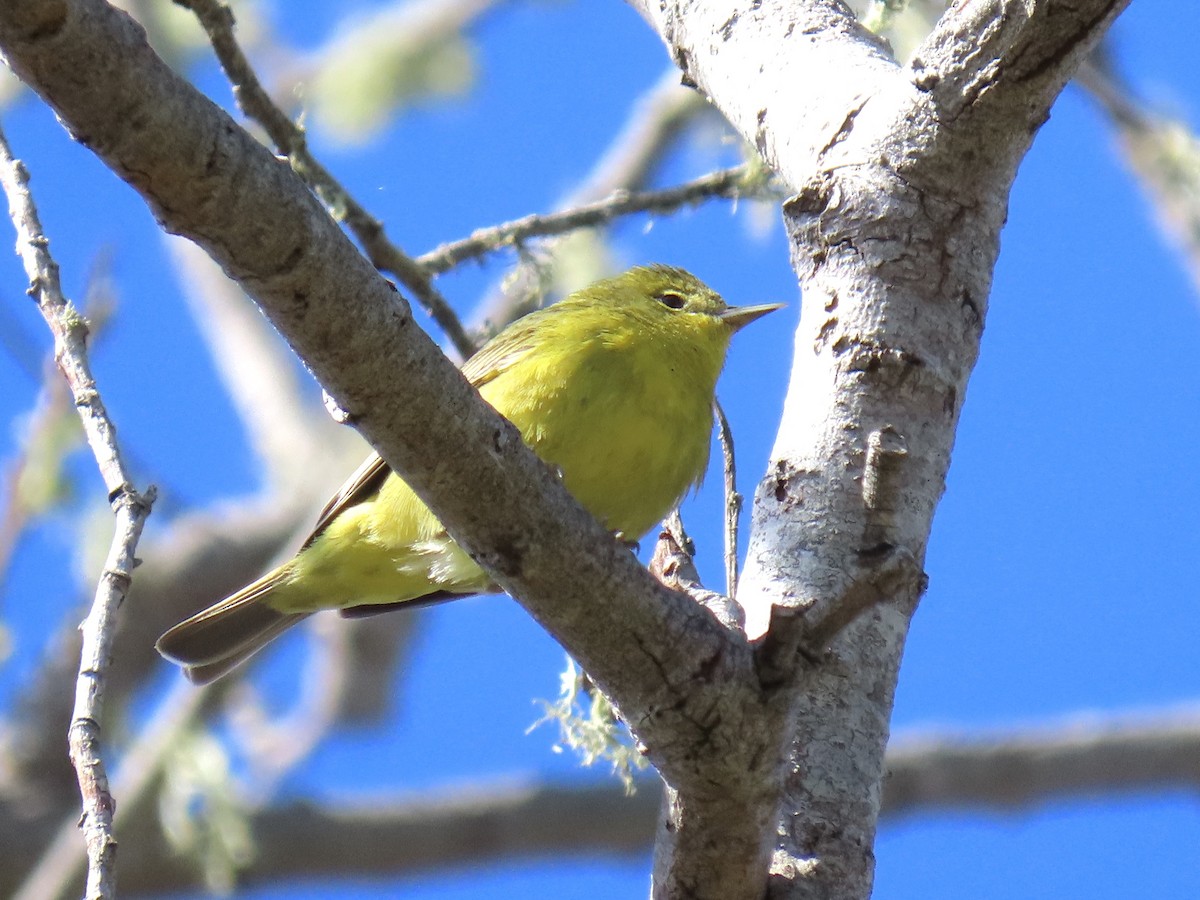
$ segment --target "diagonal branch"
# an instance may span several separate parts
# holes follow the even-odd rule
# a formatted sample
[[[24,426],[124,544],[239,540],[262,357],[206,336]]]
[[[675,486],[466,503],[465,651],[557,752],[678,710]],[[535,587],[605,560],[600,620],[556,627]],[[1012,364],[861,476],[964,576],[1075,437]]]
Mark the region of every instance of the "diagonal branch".
[[[628,119],[587,176],[558,205],[559,212],[602,201],[606,197],[642,188],[665,153],[679,138],[686,126],[707,110],[702,97],[680,85],[677,72],[671,68],[633,106]],[[544,266],[523,260],[505,281],[503,289],[493,289],[480,305],[473,319],[478,323],[499,327],[526,311],[531,298],[540,298]],[[543,243],[538,249],[539,258],[553,260],[560,237]]]
[[[49,101],[72,132],[142,194],[164,225],[195,240],[242,284],[384,457],[436,511],[452,536],[545,626],[637,723],[655,764],[671,769],[671,750],[705,739],[708,718],[717,715],[735,729],[763,713],[754,684],[749,648],[686,599],[662,587],[573,500],[559,481],[524,445],[513,427],[481,401],[455,368],[414,324],[409,310],[348,241],[294,173],[155,57],[132,20],[99,0],[18,0],[0,6],[0,43],[11,66]]]
[[[442,273],[466,260],[497,252],[509,246],[518,246],[528,238],[560,235],[573,230],[607,224],[618,217],[644,212],[663,214],[713,198],[736,199],[740,197],[761,195],[764,191],[767,173],[761,168],[747,164],[710,173],[686,183],[663,189],[631,192],[619,191],[602,200],[573,207],[554,213],[530,216],[475,231],[467,238],[442,245],[418,258],[417,262],[431,273]]]
[[[235,39],[233,12],[217,0],[174,0],[195,13],[208,34],[223,68],[234,87],[237,100],[244,113],[262,125],[278,149],[339,219],[345,221],[378,269],[391,273],[409,288],[446,334],[464,359],[474,352],[475,346],[445,298],[433,286],[428,272],[387,238],[383,224],[368,212],[309,151],[305,134],[271,99]]]
[[[0,175],[18,237],[17,247],[30,281],[30,291],[54,336],[56,362],[68,383],[90,447],[97,461],[116,519],[112,543],[87,617],[82,625],[83,644],[69,735],[70,756],[76,771],[83,800],[82,826],[88,850],[87,898],[115,898],[115,838],[113,830],[113,802],[100,746],[105,686],[118,610],[128,591],[136,561],[134,553],[156,492],[152,486],[144,495],[136,491],[121,456],[113,427],[90,370],[85,343],[88,325],[62,293],[58,267],[51,256],[30,191],[25,167],[13,157],[5,136],[0,131]]]
[[[1161,230],[1177,248],[1191,277],[1194,292],[1200,296],[1200,136],[1185,122],[1152,109],[1140,101],[1118,74],[1094,56],[1080,71],[1077,81],[1100,105],[1111,121],[1117,133],[1125,159],[1152,205]]]

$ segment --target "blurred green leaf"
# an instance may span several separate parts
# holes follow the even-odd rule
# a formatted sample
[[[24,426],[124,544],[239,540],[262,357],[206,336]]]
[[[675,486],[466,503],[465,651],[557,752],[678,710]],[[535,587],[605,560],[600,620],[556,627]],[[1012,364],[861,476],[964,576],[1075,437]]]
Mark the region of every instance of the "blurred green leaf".
[[[421,39],[402,32],[384,30],[377,33],[361,34],[358,41],[341,41],[316,73],[307,90],[308,109],[316,122],[333,137],[348,143],[360,143],[369,140],[402,110],[422,101],[463,94],[475,80],[473,50],[466,40],[457,35]]]
[[[72,484],[64,468],[65,457],[83,443],[83,431],[64,384],[55,377],[48,381],[35,409],[27,415],[22,427],[22,459],[15,487],[15,500],[27,517],[37,517],[72,496]]]

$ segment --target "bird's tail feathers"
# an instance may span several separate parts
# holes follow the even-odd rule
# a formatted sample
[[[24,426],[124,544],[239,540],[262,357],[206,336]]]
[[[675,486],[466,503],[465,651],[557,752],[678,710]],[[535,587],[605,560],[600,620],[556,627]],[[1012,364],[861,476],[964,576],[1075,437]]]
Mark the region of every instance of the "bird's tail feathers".
[[[234,594],[173,627],[161,636],[156,643],[157,651],[168,659],[184,667],[185,674],[194,684],[206,684],[220,677],[247,659],[279,635],[306,617],[310,613],[290,613],[277,610],[267,602],[268,595],[280,585],[287,574],[286,566],[273,571]]]

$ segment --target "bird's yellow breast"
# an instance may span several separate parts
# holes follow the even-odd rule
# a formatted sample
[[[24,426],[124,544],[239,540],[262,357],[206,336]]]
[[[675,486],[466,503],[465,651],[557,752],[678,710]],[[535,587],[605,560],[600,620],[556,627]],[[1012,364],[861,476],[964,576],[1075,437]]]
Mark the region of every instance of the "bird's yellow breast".
[[[567,488],[606,528],[634,541],[650,530],[705,473],[712,430],[712,398],[731,330],[714,317],[699,317],[692,328],[639,309],[592,309],[544,312],[525,330],[519,325],[485,349],[464,368],[484,399],[515,425],[533,452],[560,472]],[[491,580],[445,532],[440,522],[402,479],[391,473],[378,493],[343,512],[292,562],[290,576],[271,601],[279,610],[304,611],[319,606],[384,603],[420,597],[435,590],[468,593],[486,590]]]
[[[710,404],[716,373],[700,375],[710,379],[709,386],[692,384],[681,392],[675,379],[698,375],[668,355],[644,351],[635,342],[609,334],[579,344],[569,358],[549,361],[533,353],[482,387],[481,395],[515,425],[538,456],[561,471],[567,489],[607,528],[635,540],[655,525],[695,482],[702,478],[708,458],[712,423]]]

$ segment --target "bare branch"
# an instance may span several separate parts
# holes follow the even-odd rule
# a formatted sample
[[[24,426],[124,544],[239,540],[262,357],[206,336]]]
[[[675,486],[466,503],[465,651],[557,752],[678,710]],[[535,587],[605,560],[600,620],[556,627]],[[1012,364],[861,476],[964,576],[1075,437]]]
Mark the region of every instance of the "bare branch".
[[[566,209],[556,213],[530,216],[475,231],[468,238],[442,245],[418,258],[417,262],[432,274],[444,272],[464,261],[493,253],[531,238],[559,235],[576,229],[607,224],[618,217],[643,212],[663,214],[713,198],[735,199],[745,196],[761,196],[765,189],[767,172],[762,167],[746,164],[712,173],[671,188],[635,192],[618,191],[603,200]]]
[[[1126,716],[1075,715],[1056,722],[986,734],[911,733],[898,737],[889,750],[883,800],[885,813],[898,816],[920,810],[955,808],[982,808],[1006,811],[1025,810],[1061,797],[1080,797],[1166,790],[1195,790],[1200,784],[1200,709],[1186,708],[1178,711]]]
[[[299,803],[273,807],[254,813],[249,821],[255,836],[255,855],[239,878],[239,888],[306,878],[402,878],[451,869],[524,859],[561,858],[566,855],[644,856],[652,838],[658,800],[652,789],[627,798],[611,780],[594,787],[510,782],[445,789],[414,798],[380,799],[365,804],[322,805]],[[166,846],[152,811],[137,819],[122,823],[122,891],[126,896],[163,894],[196,888],[199,877],[194,865]]]
[[[664,588],[571,497],[555,474],[524,445],[515,429],[484,402],[412,320],[410,312],[343,235],[293,173],[152,54],[130,19],[99,0],[62,0],[57,19],[38,0],[16,0],[0,6],[0,41],[9,64],[48,98],[64,122],[144,196],[164,225],[199,242],[246,288],[389,463],[437,513],[450,535],[564,645],[634,724],[659,770],[681,766],[679,784],[700,783],[711,776],[749,783],[760,773],[745,758],[754,749],[745,736],[772,730],[756,686],[750,648],[685,598]],[[698,757],[678,752],[698,741],[713,741],[712,723],[720,722],[719,773],[703,772]],[[773,765],[773,758],[759,754],[758,765]],[[85,59],[90,78],[77,78]]]
[[[1009,191],[1019,162],[1058,92],[1122,7],[1124,0],[986,0],[952,5],[906,68],[897,65],[879,39],[866,32],[839,0],[758,0],[729,7],[686,0],[633,0],[663,37],[674,60],[798,194],[783,207],[805,305],[796,338],[797,356],[772,463],[757,492],[747,561],[738,594],[752,636],[772,627],[761,670],[766,680],[780,679],[794,733],[788,763],[774,856],[764,848],[778,896],[866,896],[871,889],[879,784],[901,649],[922,581],[904,574],[921,566],[984,316]],[[862,494],[867,435],[890,424],[909,444],[899,502],[892,503],[891,544],[900,594],[884,604],[893,578],[875,575],[871,523],[884,524]],[[734,871],[727,848],[706,840],[702,826],[687,843],[678,818],[671,865],[656,869],[656,889],[665,896],[684,895],[715,873]],[[819,633],[839,633],[833,650],[811,668],[799,649],[810,624]],[[859,602],[875,607],[844,628],[844,614]],[[777,612],[780,606],[814,609],[815,618]],[[733,882],[722,895],[749,889]]]
[[[560,211],[582,207],[622,193],[639,189],[648,179],[655,165],[679,137],[686,126],[708,109],[698,93],[680,85],[678,71],[671,69],[637,101],[625,124],[585,179],[557,205]],[[491,323],[499,328],[526,310],[530,298],[541,296],[542,274],[536,266],[523,261],[505,282],[503,290],[494,290],[481,304],[474,318],[477,324]],[[539,247],[539,257],[552,260],[561,237]]]
[[[364,621],[349,621],[330,615],[314,618],[337,648],[332,656],[318,654],[317,667],[303,667],[309,680],[288,727],[271,730],[277,737],[286,734],[298,741],[298,746],[284,746],[286,761],[272,756],[252,788],[259,800],[268,797],[278,776],[317,744],[328,726],[344,718],[359,720],[378,713],[383,704],[379,697],[407,640],[395,636],[396,629],[410,637],[416,616],[389,616],[385,627],[373,622],[368,649],[377,637],[388,645],[360,658],[357,648],[364,646]],[[245,686],[231,678],[198,689],[181,678],[159,705],[120,760],[112,792],[122,800],[114,815],[114,824],[122,835],[122,885],[126,891],[145,877],[135,869],[159,864],[143,845],[158,846],[163,840],[158,816],[152,811],[156,792],[184,734],[214,712],[232,693],[237,717],[236,697]],[[34,857],[37,861],[15,894],[16,900],[43,900],[68,896],[80,887],[87,857],[78,837],[78,815],[65,812],[58,803],[39,809],[37,817],[14,821],[12,817],[28,816],[31,804],[13,796],[0,810],[0,836],[13,851],[9,858],[14,878],[21,864]],[[0,877],[0,894],[17,886]],[[48,829],[45,848],[38,846],[39,835]],[[317,721],[303,721],[309,712],[316,712]],[[168,847],[160,849],[159,856],[174,855]],[[20,847],[11,839],[16,832],[22,836]],[[50,822],[65,815],[57,829]]]
[[[475,346],[445,298],[434,288],[427,272],[386,237],[383,224],[371,215],[309,151],[305,134],[270,98],[235,40],[233,13],[218,0],[174,0],[195,13],[208,34],[226,75],[234,86],[236,99],[244,113],[262,125],[279,151],[325,203],[338,219],[345,222],[377,268],[393,274],[409,289],[442,329],[464,359],[474,352]]]
[[[148,808],[167,764],[184,730],[191,727],[233,683],[195,688],[181,680],[168,694],[122,759],[114,783],[122,802],[112,818],[122,832],[151,832],[161,842],[161,830],[158,819]],[[30,873],[13,896],[15,900],[59,900],[77,892],[86,861],[77,837],[78,825],[77,817],[69,816],[62,824]],[[133,876],[123,880],[123,893],[139,880],[137,846],[145,839],[144,835],[125,842],[127,852],[122,854],[124,875]]]
[[[354,879],[370,875],[402,877],[449,867],[573,853],[645,853],[651,844],[657,802],[649,780],[635,798],[627,799],[619,784],[608,783],[594,787],[486,785],[452,793],[448,804],[439,790],[421,798],[361,806],[274,806],[254,815],[252,823],[260,853],[243,874],[244,883],[269,883],[304,869],[309,876]],[[957,808],[982,808],[1017,814],[1058,798],[1086,798],[1118,792],[1188,791],[1200,783],[1200,716],[1194,708],[1140,716],[1073,716],[1021,729],[988,734],[919,732],[897,735],[888,751],[882,815],[892,817]],[[117,818],[123,835],[122,882],[125,893],[155,893],[194,888],[197,873],[165,847],[152,813],[127,812],[126,803],[144,793],[126,775],[155,770],[156,746],[174,741],[170,710],[193,716],[190,704],[203,694],[190,689],[169,696],[152,720],[155,739],[145,735],[123,759],[115,781],[123,802]],[[0,819],[0,835],[12,861],[27,859],[37,846],[37,828]],[[310,856],[309,848],[331,848],[370,834],[361,854],[321,850]],[[471,826],[480,824],[502,836],[503,845],[477,839]],[[521,830],[527,821],[542,822],[551,809],[554,827]],[[0,891],[12,891],[12,881],[0,874]],[[67,837],[75,838],[74,822],[63,823]],[[26,896],[43,900],[53,894],[26,892]],[[70,842],[72,852],[78,854],[77,839]]]
[[[713,408],[718,428],[719,441],[722,449],[725,507],[724,552],[726,575],[726,596],[732,599],[736,597],[738,574],[738,540],[739,518],[742,509],[743,497],[737,490],[733,436],[727,419],[719,402],[714,398]]]
[[[653,555],[648,565],[650,571],[667,587],[685,593],[696,602],[710,611],[725,628],[740,631],[744,624],[742,612],[730,596],[704,588],[694,562],[695,546],[685,530],[678,509],[674,509],[662,525]]]
[[[83,801],[82,825],[88,850],[87,900],[115,897],[115,836],[113,830],[113,802],[100,746],[105,686],[117,613],[126,595],[137,560],[133,554],[156,493],[152,486],[142,495],[135,490],[123,463],[113,427],[90,370],[86,349],[87,324],[62,293],[57,265],[51,256],[30,192],[25,167],[13,157],[5,136],[0,131],[0,179],[8,199],[10,215],[17,232],[17,249],[30,280],[30,290],[55,338],[55,360],[67,381],[116,515],[113,540],[89,613],[82,626],[83,644],[69,735],[70,756],[77,774]]]

